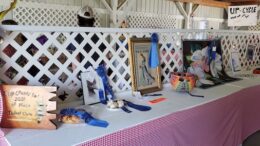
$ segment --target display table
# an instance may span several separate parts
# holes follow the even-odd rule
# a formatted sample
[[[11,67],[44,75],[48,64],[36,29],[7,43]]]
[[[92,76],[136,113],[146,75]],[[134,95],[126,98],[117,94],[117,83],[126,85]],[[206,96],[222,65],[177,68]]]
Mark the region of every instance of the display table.
[[[136,146],[140,145],[145,146],[159,145],[184,146],[188,145],[201,146],[238,146],[248,136],[260,129],[260,115],[256,111],[260,111],[260,100],[259,96],[260,90],[260,78],[247,79],[228,84],[223,85],[204,90],[202,89],[195,89],[193,93],[206,96],[204,98],[192,97],[184,93],[177,93],[172,91],[170,87],[166,87],[160,92],[167,100],[152,106],[152,110],[147,112],[142,112],[134,110],[129,114],[122,111],[109,111],[102,105],[97,105],[90,107],[86,107],[87,110],[92,112],[96,118],[108,121],[110,125],[106,128],[100,128],[91,126],[84,124],[73,125],[65,124],[61,125],[58,129],[53,131],[45,130],[17,129],[1,129],[6,133],[6,138],[12,146],[56,146],[83,145],[87,146],[116,145],[132,145]],[[129,95],[128,99],[136,103],[146,104],[155,97],[150,97],[142,99],[131,98]]]

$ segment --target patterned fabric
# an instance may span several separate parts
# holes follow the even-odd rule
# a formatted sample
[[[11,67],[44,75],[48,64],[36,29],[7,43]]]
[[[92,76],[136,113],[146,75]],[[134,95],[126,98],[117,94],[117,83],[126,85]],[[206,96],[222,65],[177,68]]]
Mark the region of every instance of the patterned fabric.
[[[186,146],[237,146],[242,143],[243,140],[250,135],[260,129],[260,114],[256,111],[260,110],[259,103],[260,105],[260,99],[258,94],[260,86],[256,86],[242,90],[238,92],[225,97],[200,106],[174,113],[152,121],[141,124],[131,128],[125,129],[91,141],[80,144],[82,146],[100,146],[104,145],[113,146]]]

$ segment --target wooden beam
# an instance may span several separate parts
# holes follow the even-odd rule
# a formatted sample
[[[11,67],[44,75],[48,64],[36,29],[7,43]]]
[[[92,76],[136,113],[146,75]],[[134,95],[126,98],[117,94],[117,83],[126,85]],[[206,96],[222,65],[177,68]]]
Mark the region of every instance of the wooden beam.
[[[230,2],[232,6],[235,5],[259,5],[260,3],[260,1],[258,0],[222,0],[220,1],[226,2]]]
[[[250,1],[246,2],[232,2],[232,6],[239,5],[259,5],[260,3],[260,2],[255,2]]]
[[[106,0],[101,0],[101,1],[104,5],[108,11],[112,12],[113,11],[109,4],[108,4]]]
[[[124,0],[124,1],[118,4],[118,8],[116,9],[120,10],[125,6],[128,1],[129,0]]]
[[[232,4],[229,2],[218,1],[212,0],[173,0],[171,1],[178,2],[186,2],[196,4],[208,6],[215,7],[226,8]]]
[[[223,2],[229,2],[234,3],[239,2],[237,3],[244,2],[257,2],[257,0],[220,0]]]
[[[195,13],[196,9],[197,10],[199,6],[199,4],[194,4],[192,7],[192,14]]]
[[[175,2],[176,5],[179,11],[183,16],[184,18],[188,17],[188,15],[185,10],[181,3],[179,2]]]

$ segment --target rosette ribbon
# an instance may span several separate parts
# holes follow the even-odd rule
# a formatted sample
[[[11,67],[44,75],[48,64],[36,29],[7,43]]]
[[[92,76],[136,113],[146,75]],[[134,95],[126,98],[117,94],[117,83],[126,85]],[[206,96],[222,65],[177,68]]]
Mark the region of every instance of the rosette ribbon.
[[[159,38],[158,40],[158,35],[157,33],[153,33],[151,36],[151,46],[149,54],[149,61],[148,63],[151,68],[155,68],[159,66],[159,61],[158,48],[158,44]]]

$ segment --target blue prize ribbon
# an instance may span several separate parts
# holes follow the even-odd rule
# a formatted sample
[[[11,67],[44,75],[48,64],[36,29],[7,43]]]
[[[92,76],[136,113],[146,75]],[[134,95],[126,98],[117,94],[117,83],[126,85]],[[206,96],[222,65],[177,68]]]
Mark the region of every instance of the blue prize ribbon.
[[[102,127],[106,127],[110,124],[107,122],[102,120],[96,119],[90,115],[90,114],[85,111],[81,110],[77,110],[73,108],[68,108],[66,109],[62,109],[60,112],[61,115],[64,116],[71,116],[73,115],[78,117],[83,120],[84,120],[84,122],[90,125],[95,126]]]
[[[210,52],[210,56],[211,60],[215,60],[216,58],[216,51],[217,50],[213,51],[213,47],[217,46],[215,45],[215,41],[213,40],[210,44],[210,48],[209,49],[211,53]]]
[[[100,101],[102,104],[107,104],[107,100],[104,95],[104,91],[101,89],[100,88],[98,92]]]
[[[147,111],[151,110],[151,107],[142,105],[135,104],[131,102],[124,100],[123,100],[126,105],[137,110],[142,111]]]
[[[151,46],[149,54],[149,61],[148,63],[151,68],[155,68],[159,66],[159,62],[158,47],[157,49],[158,45],[158,35],[157,33],[153,33],[151,36]]]
[[[110,87],[109,82],[106,74],[106,70],[104,66],[105,65],[99,65],[97,69],[96,70],[97,73],[102,80],[103,85],[104,89],[103,94],[104,97],[101,97],[100,95],[100,100],[101,98],[106,100],[107,101],[108,99],[106,95],[108,94],[111,95],[111,100],[114,100],[115,98],[114,93],[111,86]],[[101,100],[102,103],[105,102]]]
[[[129,109],[124,106],[120,108],[122,109],[122,110],[127,113],[131,113],[132,111],[129,110]]]

